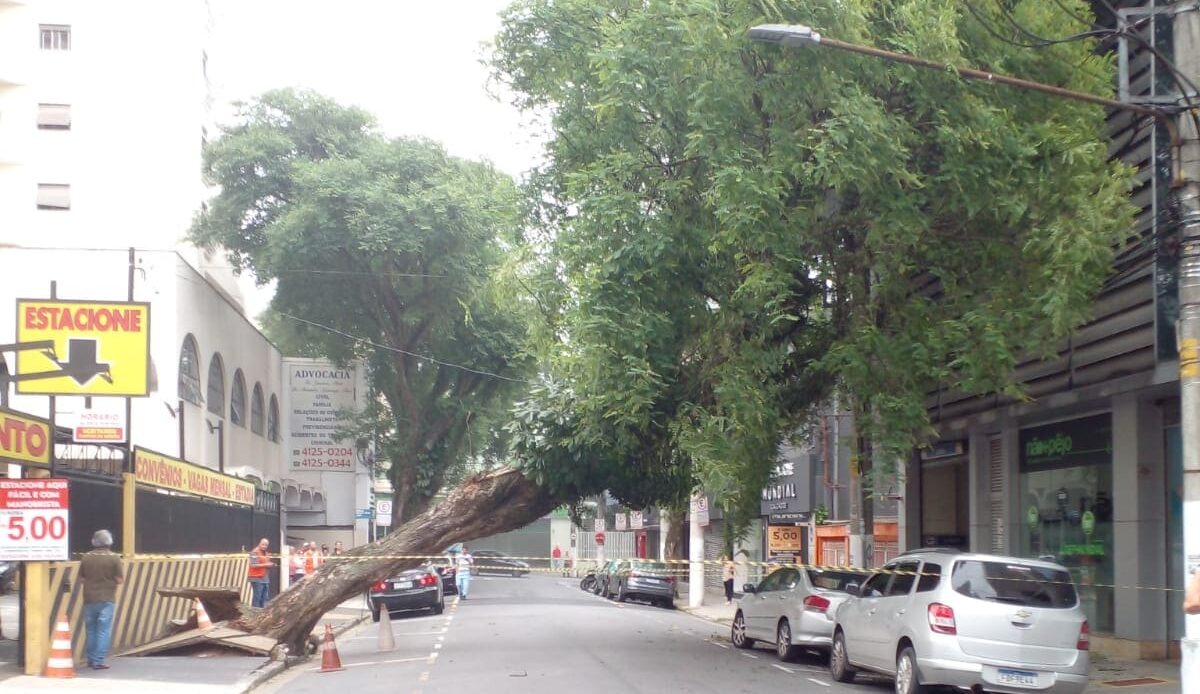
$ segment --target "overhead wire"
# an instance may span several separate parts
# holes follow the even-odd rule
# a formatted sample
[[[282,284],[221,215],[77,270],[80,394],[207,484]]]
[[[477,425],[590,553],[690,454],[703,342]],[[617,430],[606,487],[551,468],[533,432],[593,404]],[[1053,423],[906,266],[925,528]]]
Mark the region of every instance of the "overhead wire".
[[[298,317],[282,311],[276,312],[285,318],[317,328],[375,348],[408,356],[441,366],[452,368],[479,375],[516,383],[532,384],[532,382],[525,379],[515,378],[484,370],[444,361],[430,356],[417,353],[377,342],[368,338],[351,334],[330,326],[306,319]]]

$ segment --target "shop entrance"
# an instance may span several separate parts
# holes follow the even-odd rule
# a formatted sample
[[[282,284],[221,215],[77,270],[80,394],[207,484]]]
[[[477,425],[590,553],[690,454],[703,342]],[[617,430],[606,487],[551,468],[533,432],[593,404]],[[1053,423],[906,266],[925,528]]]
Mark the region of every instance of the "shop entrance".
[[[969,470],[965,442],[944,442],[923,453],[920,470],[921,520],[920,524],[921,544],[925,547],[949,547],[966,548],[969,540]]]

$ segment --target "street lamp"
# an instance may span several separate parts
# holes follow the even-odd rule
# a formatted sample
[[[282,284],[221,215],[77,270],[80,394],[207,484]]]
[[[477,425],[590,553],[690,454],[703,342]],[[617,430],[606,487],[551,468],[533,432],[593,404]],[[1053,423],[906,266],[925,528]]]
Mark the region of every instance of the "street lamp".
[[[1182,169],[1182,139],[1174,116],[1185,109],[1155,107],[1115,100],[1026,80],[927,60],[908,55],[850,43],[824,37],[810,27],[799,25],[765,24],[749,29],[751,39],[794,48],[818,45],[904,64],[946,72],[951,71],[963,78],[991,82],[1153,117],[1165,127],[1170,140],[1171,200],[1179,213],[1180,246],[1178,296],[1180,311],[1177,326],[1179,361],[1182,454],[1184,475],[1183,516],[1185,586],[1193,568],[1200,568],[1200,188],[1195,171],[1198,159],[1189,147],[1189,176],[1184,176]],[[1200,621],[1190,615],[1185,619],[1186,631],[1181,644],[1181,680],[1183,693],[1200,694]],[[1175,21],[1192,23],[1176,29],[1176,33],[1196,29],[1197,17],[1178,15]],[[1185,120],[1185,127],[1196,128],[1196,122]],[[1197,132],[1188,132],[1194,142]]]
[[[224,426],[224,422],[220,421],[215,425],[210,421],[205,419],[209,433],[213,433],[215,431],[218,435],[218,454],[219,472],[225,473],[225,463]]]

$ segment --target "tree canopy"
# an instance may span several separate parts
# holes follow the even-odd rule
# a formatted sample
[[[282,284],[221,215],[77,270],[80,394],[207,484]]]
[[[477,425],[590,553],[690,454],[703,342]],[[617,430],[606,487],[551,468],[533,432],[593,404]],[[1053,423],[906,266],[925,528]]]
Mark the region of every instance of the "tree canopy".
[[[1048,348],[1082,321],[1110,265],[1112,248],[1130,226],[1129,171],[1108,159],[1102,108],[813,46],[801,51],[752,42],[746,30],[763,22],[806,24],[844,40],[1014,75],[1097,94],[1111,92],[1112,66],[1089,39],[1032,49],[1012,40],[1008,18],[1036,36],[1057,36],[1090,12],[1085,2],[1024,0],[984,9],[922,0],[676,1],[519,0],[505,13],[492,65],[521,108],[540,113],[549,125],[548,163],[531,178],[539,221],[521,262],[549,317],[541,357],[557,387],[540,393],[546,403],[569,400],[569,442],[603,441],[622,473],[602,476],[619,496],[640,497],[645,471],[681,468],[733,505],[755,510],[781,440],[837,387],[853,399],[862,429],[893,459],[931,435],[925,396],[936,386],[1020,395],[1012,376],[1017,359]],[[549,484],[579,482],[578,456],[567,455],[560,466],[533,450],[522,457]],[[561,421],[553,406],[528,408],[524,441],[535,449]]]
[[[193,225],[192,238],[205,246],[224,246],[235,266],[252,269],[259,280],[278,282],[267,320],[274,336],[299,351],[344,362],[357,358],[367,364],[372,386],[380,396],[358,422],[364,436],[378,430],[383,448],[380,457],[391,461],[397,522],[424,508],[455,465],[495,444],[490,418],[507,408],[510,390],[523,387],[529,360],[522,358],[523,323],[500,304],[493,282],[505,237],[513,238],[520,220],[519,191],[510,178],[490,166],[449,156],[441,146],[422,138],[385,138],[367,113],[309,92],[282,90],[267,93],[242,107],[234,123],[204,149],[205,174],[221,190]]]

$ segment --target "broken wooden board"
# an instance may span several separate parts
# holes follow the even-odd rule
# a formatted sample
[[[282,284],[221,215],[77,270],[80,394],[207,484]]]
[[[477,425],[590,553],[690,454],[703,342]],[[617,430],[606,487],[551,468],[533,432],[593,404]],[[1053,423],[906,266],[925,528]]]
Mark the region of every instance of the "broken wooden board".
[[[169,654],[174,651],[188,649],[200,646],[218,646],[243,651],[251,655],[267,656],[277,643],[275,639],[264,636],[249,634],[243,631],[226,626],[222,623],[215,624],[213,628],[205,630],[192,629],[184,632],[164,637],[123,652],[121,656],[144,656]]]

